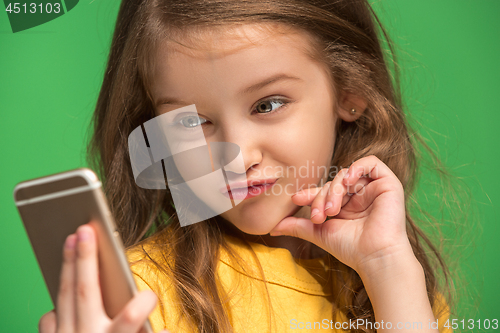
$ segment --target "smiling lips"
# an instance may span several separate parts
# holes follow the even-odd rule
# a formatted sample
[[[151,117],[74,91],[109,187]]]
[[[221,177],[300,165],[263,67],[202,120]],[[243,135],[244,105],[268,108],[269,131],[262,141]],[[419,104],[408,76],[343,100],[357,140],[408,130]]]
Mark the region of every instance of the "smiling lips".
[[[221,193],[228,198],[235,200],[242,200],[257,196],[273,186],[277,179],[268,179],[266,180],[249,180],[246,182],[239,182],[231,183],[231,186],[224,187],[220,189]]]

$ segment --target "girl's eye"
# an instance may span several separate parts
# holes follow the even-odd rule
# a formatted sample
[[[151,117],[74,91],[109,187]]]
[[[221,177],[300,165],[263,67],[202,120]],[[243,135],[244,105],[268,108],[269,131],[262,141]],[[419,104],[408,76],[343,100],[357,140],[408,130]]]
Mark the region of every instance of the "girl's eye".
[[[204,123],[208,121],[198,116],[187,116],[182,118],[178,121],[178,122],[183,126],[187,128],[193,128],[203,124]]]
[[[256,109],[257,113],[269,113],[274,111],[284,105],[286,102],[279,99],[268,99],[270,100],[265,100],[261,101],[256,105]]]

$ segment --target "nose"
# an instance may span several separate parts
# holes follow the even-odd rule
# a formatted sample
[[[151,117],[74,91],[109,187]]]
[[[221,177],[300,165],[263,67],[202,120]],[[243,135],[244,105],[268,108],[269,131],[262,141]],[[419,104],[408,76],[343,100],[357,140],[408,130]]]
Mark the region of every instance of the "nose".
[[[262,162],[263,154],[258,141],[258,134],[243,122],[235,125],[234,121],[231,125],[225,124],[220,128],[220,135],[217,136],[217,140],[221,143],[223,143],[221,154],[221,164],[224,168],[226,172],[233,172],[239,175],[248,174],[252,168]]]

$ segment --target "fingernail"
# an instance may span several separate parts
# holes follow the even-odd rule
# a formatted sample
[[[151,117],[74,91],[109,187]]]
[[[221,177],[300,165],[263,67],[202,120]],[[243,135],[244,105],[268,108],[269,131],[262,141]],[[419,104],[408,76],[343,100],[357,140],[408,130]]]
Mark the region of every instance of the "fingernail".
[[[324,208],[325,211],[333,206],[333,203],[331,202],[327,202],[325,206],[325,210]]]
[[[73,234],[68,236],[65,242],[65,247],[68,249],[73,249],[75,247],[76,241],[76,235]]]
[[[311,217],[311,219],[316,215],[319,213],[319,209],[315,208],[312,210]]]
[[[88,241],[90,239],[90,235],[89,232],[84,229],[79,228],[77,232],[78,237],[78,241]]]
[[[348,172],[344,175],[344,179],[350,178],[349,177],[349,172]]]

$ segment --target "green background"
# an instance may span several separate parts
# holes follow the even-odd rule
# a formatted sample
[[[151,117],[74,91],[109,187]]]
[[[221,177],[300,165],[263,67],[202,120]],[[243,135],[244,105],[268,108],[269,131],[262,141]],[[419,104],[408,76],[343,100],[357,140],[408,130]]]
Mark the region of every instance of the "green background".
[[[42,314],[53,308],[12,197],[13,188],[18,182],[86,165],[84,151],[87,127],[95,105],[104,70],[119,1],[83,0],[70,12],[50,22],[22,32],[12,33],[6,13],[0,12],[0,148],[0,218],[2,229],[0,236],[0,252],[3,256],[0,284],[0,332],[36,332],[38,320]],[[374,4],[398,48],[401,59],[404,94],[409,113],[420,123],[420,132],[443,160],[471,188],[481,225],[462,237],[478,240],[466,250],[473,250],[471,258],[464,260],[464,267],[476,267],[465,271],[468,284],[464,288],[477,292],[477,308],[465,303],[461,305],[464,319],[500,319],[499,276],[500,253],[498,207],[500,193],[495,168],[500,162],[498,154],[500,115],[498,104],[500,85],[500,19],[500,0],[467,1],[443,0],[408,1],[384,0]]]

